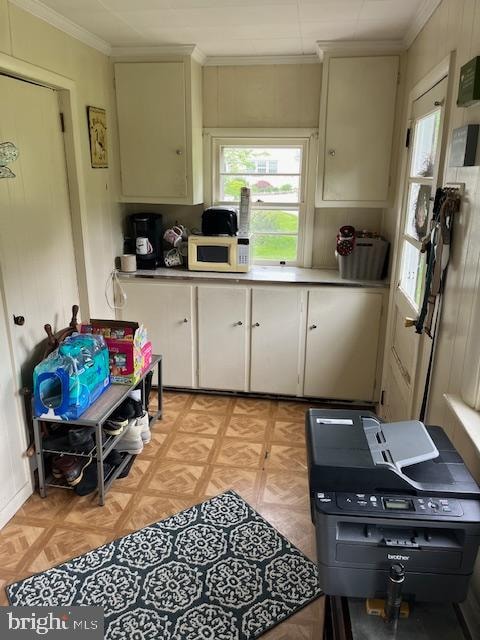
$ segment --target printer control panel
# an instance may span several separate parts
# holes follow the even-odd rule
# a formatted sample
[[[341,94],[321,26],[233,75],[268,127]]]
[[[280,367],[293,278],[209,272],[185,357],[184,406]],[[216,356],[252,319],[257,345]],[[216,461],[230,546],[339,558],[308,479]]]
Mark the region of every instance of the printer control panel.
[[[316,496],[318,501],[326,506],[336,500],[337,507],[343,510],[356,511],[371,513],[395,513],[399,514],[406,513],[422,516],[430,516],[461,517],[464,513],[459,500],[453,498],[388,495],[367,493],[317,493]]]

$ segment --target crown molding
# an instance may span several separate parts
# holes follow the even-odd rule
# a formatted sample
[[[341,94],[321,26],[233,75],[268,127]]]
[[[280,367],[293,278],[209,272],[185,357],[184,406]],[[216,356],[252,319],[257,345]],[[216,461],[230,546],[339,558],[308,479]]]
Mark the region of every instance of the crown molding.
[[[63,32],[106,55],[110,55],[111,51],[111,47],[109,43],[76,24],[70,20],[44,4],[38,0],[7,0],[12,4],[40,19]]]
[[[322,61],[326,54],[335,53],[345,53],[350,55],[365,54],[371,53],[374,54],[390,54],[405,51],[405,46],[402,40],[339,40],[335,41],[317,41],[317,48],[318,58]]]
[[[236,56],[207,56],[205,66],[240,66],[263,65],[307,64],[317,64],[320,62],[317,54],[305,55],[300,54],[296,55],[270,55],[244,56],[240,55]]]
[[[115,58],[122,57],[137,58],[171,56],[190,56],[195,60],[201,64],[205,64],[206,57],[202,51],[195,45],[169,45],[147,46],[135,46],[111,47],[111,56]]]
[[[424,0],[417,11],[412,22],[409,27],[404,37],[403,41],[406,49],[410,48],[416,38],[437,8],[441,4],[442,0]]]

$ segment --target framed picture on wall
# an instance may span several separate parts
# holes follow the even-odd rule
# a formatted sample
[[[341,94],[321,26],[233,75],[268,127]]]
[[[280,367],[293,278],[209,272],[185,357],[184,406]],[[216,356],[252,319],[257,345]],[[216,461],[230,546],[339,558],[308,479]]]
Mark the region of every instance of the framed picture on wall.
[[[88,106],[87,109],[90,145],[91,163],[92,168],[108,168],[107,136],[106,113],[104,109]]]

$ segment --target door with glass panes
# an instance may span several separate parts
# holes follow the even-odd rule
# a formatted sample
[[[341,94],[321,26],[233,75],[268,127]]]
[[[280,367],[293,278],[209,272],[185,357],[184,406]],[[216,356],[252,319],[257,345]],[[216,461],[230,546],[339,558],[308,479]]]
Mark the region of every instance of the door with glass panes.
[[[442,171],[442,134],[447,83],[445,78],[411,104],[410,124],[407,171],[404,187],[402,218],[400,230],[400,242],[396,266],[396,287],[390,314],[390,336],[383,390],[383,413],[385,418],[391,421],[418,418],[424,394],[432,345],[432,340],[425,334],[417,334],[411,321],[418,317],[423,298],[426,270],[426,254],[420,251],[423,238],[429,233],[434,197]]]

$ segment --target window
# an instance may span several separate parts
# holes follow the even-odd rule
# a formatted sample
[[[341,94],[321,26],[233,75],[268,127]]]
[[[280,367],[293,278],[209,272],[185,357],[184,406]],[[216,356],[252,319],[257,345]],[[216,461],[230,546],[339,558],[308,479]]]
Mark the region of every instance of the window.
[[[413,143],[408,178],[405,226],[403,236],[402,264],[400,276],[400,288],[417,310],[421,303],[423,292],[426,268],[425,254],[420,252],[421,240],[428,234],[431,204],[433,193],[435,167],[437,162],[437,153],[441,116],[441,108],[437,108],[431,112],[414,120],[412,128]]]
[[[213,169],[212,202],[216,205],[239,206],[240,191],[245,185],[251,189],[251,211],[250,228],[254,262],[258,264],[301,264],[303,260],[303,243],[306,203],[305,195],[308,148],[308,138],[291,140],[245,139],[228,139],[216,138],[213,142]]]

